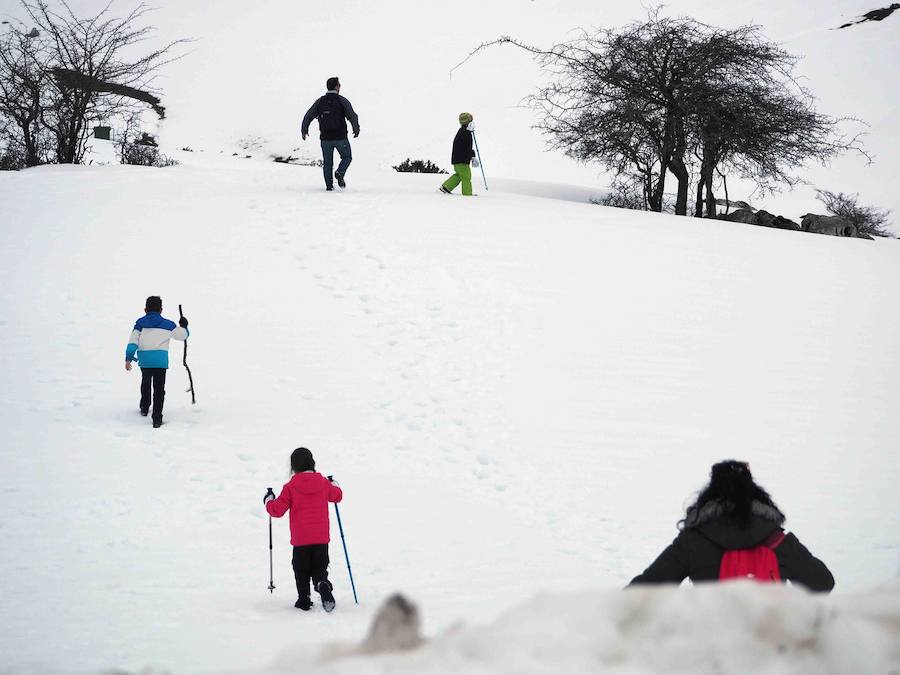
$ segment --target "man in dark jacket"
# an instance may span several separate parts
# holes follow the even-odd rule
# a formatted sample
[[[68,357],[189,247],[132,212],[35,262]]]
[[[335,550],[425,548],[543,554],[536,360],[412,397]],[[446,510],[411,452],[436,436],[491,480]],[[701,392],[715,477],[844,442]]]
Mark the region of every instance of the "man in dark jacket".
[[[333,191],[333,177],[338,183],[341,188],[346,187],[345,174],[352,160],[351,148],[348,138],[347,120],[351,122],[354,138],[358,137],[360,130],[358,117],[349,101],[339,94],[341,86],[337,77],[332,77],[327,80],[327,93],[315,101],[303,118],[301,130],[304,141],[309,133],[309,126],[313,119],[317,119],[319,124],[321,145],[323,154],[323,168],[326,190]],[[341,159],[337,170],[332,175],[333,165],[333,156],[336,149]]]
[[[449,195],[456,186],[462,183],[462,194],[466,196],[472,196],[471,168],[470,163],[474,161],[475,155],[473,148],[473,116],[467,112],[462,112],[458,118],[460,127],[453,141],[451,161],[455,172],[441,185],[440,191]]]
[[[646,570],[632,580],[630,585],[669,583],[681,583],[687,576],[694,582],[719,580],[723,556],[729,551],[752,549],[762,545],[771,548],[777,560],[780,579],[800,584],[813,591],[830,591],[835,586],[834,578],[824,563],[812,555],[794,534],[782,531],[785,517],[769,498],[768,494],[752,481],[748,465],[730,460],[714,465],[711,484],[688,510],[680,533]],[[736,498],[741,492],[749,498]],[[738,483],[738,490],[728,486]],[[740,487],[741,483],[751,489]],[[739,508],[743,502],[745,509]]]

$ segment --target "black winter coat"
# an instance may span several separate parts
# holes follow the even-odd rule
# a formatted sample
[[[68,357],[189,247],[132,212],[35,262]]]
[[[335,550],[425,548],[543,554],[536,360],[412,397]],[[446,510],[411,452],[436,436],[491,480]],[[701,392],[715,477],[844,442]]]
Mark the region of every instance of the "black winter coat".
[[[342,140],[347,139],[348,133],[346,121],[350,120],[354,134],[358,136],[360,130],[358,117],[348,99],[336,93],[330,91],[315,101],[305,115],[301,125],[301,133],[308,136],[310,124],[314,119],[318,119],[322,108],[332,109],[344,114],[339,114],[339,129],[320,129],[320,140]]]
[[[720,503],[710,502],[697,512],[689,513],[683,529],[675,539],[644,572],[633,579],[629,585],[668,583],[681,583],[687,576],[694,582],[718,580],[722,555],[728,550],[755,548],[781,529],[785,517],[775,507],[754,501],[750,527],[742,528],[730,517]],[[813,556],[792,533],[787,533],[782,541],[774,550],[779,566],[781,578],[804,586],[813,591],[830,591],[834,586],[834,578],[823,562]]]
[[[469,164],[475,156],[473,148],[473,134],[462,125],[454,138],[451,159],[451,164]]]

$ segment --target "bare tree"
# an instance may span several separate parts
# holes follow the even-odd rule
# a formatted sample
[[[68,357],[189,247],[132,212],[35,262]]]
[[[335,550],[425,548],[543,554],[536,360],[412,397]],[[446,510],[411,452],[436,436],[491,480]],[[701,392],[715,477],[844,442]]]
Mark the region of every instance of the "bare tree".
[[[42,117],[42,124],[55,138],[56,160],[61,163],[77,163],[82,161],[92,122],[104,121],[131,111],[134,100],[141,100],[151,104],[162,117],[163,111],[158,98],[150,90],[155,76],[161,67],[175,59],[171,55],[174,47],[186,40],[170,41],[137,58],[130,58],[135,46],[149,38],[154,29],[142,23],[150,10],[142,3],[123,17],[112,17],[109,5],[98,13],[87,18],[79,18],[66,0],[56,0],[52,8],[49,0],[21,0],[23,9],[40,30],[48,36],[50,54],[53,96]]]
[[[41,118],[47,88],[46,71],[48,60],[48,51],[37,30],[26,31],[11,27],[0,36],[0,117],[5,119],[5,135],[9,144],[21,154],[25,166],[34,166],[47,160],[46,133],[42,133]]]
[[[889,218],[891,211],[867,206],[859,205],[859,194],[852,195],[841,193],[835,193],[825,190],[817,190],[817,197],[823,203],[830,214],[842,217],[851,222],[857,229],[860,234],[882,237],[893,237],[894,235],[889,227]]]
[[[549,144],[582,161],[597,161],[629,181],[640,180],[650,209],[662,211],[668,172],[677,178],[675,214],[687,215],[689,187],[696,163],[700,165],[695,215],[715,215],[714,176],[730,169],[757,182],[762,189],[772,189],[777,182],[796,182],[790,171],[809,159],[825,161],[841,150],[858,148],[858,138],[844,139],[835,135],[838,120],[814,112],[812,99],[791,74],[797,60],[763,37],[757,25],[722,30],[688,18],[667,18],[654,8],[646,19],[618,29],[600,29],[544,50],[506,36],[478,46],[466,60],[491,45],[511,44],[532,54],[551,77],[551,82],[526,100],[542,114],[537,127],[549,137]]]
[[[696,83],[688,116],[695,153],[700,165],[694,215],[715,217],[714,175],[718,172],[724,184],[726,174],[732,172],[753,182],[762,193],[775,191],[782,185],[794,185],[801,181],[794,171],[810,160],[824,164],[841,152],[854,151],[868,158],[860,143],[861,134],[849,137],[840,134],[839,126],[850,118],[835,119],[817,112],[814,108],[812,95],[792,75],[797,59],[775,45],[766,42],[753,26],[710,42],[706,47],[721,66],[707,81]],[[742,44],[729,44],[737,37]]]

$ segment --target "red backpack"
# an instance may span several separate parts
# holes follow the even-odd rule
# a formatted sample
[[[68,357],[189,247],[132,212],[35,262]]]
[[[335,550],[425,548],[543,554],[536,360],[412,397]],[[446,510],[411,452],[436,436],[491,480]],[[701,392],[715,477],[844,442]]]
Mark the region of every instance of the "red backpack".
[[[776,582],[781,580],[778,562],[774,550],[786,538],[783,531],[777,530],[761,544],[753,548],[731,550],[725,551],[722,557],[720,566],[719,579],[748,578],[761,582]]]

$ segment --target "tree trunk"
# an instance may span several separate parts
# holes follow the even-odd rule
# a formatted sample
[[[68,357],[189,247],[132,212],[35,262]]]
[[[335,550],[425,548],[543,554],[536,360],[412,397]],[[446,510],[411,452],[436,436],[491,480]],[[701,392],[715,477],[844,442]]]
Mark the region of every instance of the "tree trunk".
[[[21,123],[20,127],[22,131],[23,142],[25,150],[25,163],[26,167],[31,167],[36,166],[40,163],[38,155],[38,151],[35,137],[32,133],[31,126],[31,121],[27,119]]]
[[[720,172],[719,173],[723,180],[723,187],[725,194],[726,207],[725,212],[726,217],[729,213],[730,207],[730,200],[728,192],[726,176]]]
[[[665,163],[663,163],[663,167],[656,182],[656,185],[649,195],[649,204],[652,211],[658,212],[662,211],[666,172]]]
[[[704,202],[703,195],[703,191],[704,183],[701,176],[701,180],[698,182],[695,202],[694,217],[701,218],[703,215],[703,206]]]
[[[675,208],[675,215],[687,215],[687,209],[689,186],[689,172],[684,162],[683,156],[675,156],[670,165],[670,169],[677,179],[678,183],[677,194]]]
[[[690,175],[684,159],[687,149],[687,144],[682,113],[676,110],[672,112],[674,128],[673,130],[674,144],[673,152],[669,163],[671,172],[677,177],[678,184],[675,208],[675,215],[687,216],[687,210]]]
[[[710,169],[710,173],[706,181],[706,217],[715,219],[717,210],[716,206],[716,202],[713,190],[713,184],[712,186],[713,179],[712,172]]]

